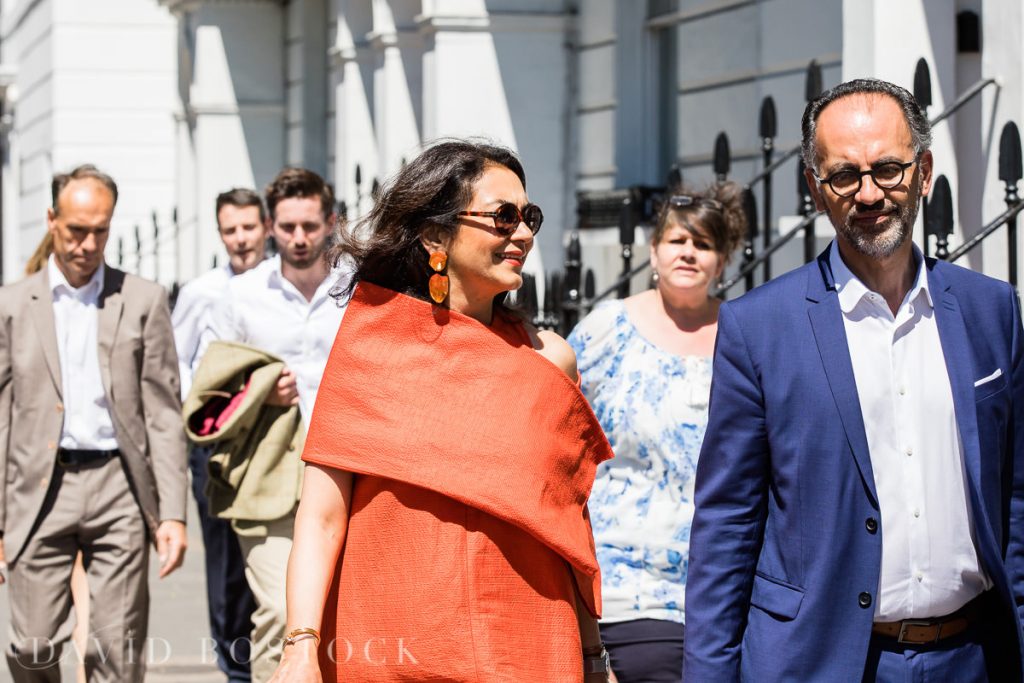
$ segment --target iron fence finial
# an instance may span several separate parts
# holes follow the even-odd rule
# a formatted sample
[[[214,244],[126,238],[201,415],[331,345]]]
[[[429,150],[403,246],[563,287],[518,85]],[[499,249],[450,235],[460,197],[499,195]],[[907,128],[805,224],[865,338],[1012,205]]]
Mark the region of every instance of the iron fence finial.
[[[927,201],[928,206],[926,228],[927,234],[936,236],[936,257],[942,259],[948,258],[948,237],[952,234],[954,222],[951,188],[948,180],[945,175],[939,175],[934,183]]]
[[[720,181],[724,181],[730,172],[731,160],[728,135],[724,132],[720,132],[716,138],[714,143],[713,164],[714,173]]]
[[[923,57],[918,60],[915,69],[913,87],[913,94],[915,99],[923,111],[932,105],[932,94],[930,69],[927,60]]]
[[[683,177],[682,170],[678,163],[672,165],[667,175],[667,188],[671,191],[681,187],[683,182]]]
[[[805,83],[805,101],[811,101],[816,99],[821,95],[823,90],[822,73],[820,65],[816,60],[811,60],[807,68]]]
[[[759,117],[759,131],[761,139],[774,139],[777,135],[777,117],[776,108],[772,96],[767,96],[762,100]]]
[[[593,299],[596,293],[596,278],[593,270],[588,268],[585,273],[584,280],[583,292],[585,300],[589,301]]]
[[[1024,172],[1022,168],[1022,155],[1020,134],[1017,126],[1014,122],[1010,121],[1005,124],[1001,133],[999,148],[999,179],[1008,184],[1015,184],[1020,181]]]

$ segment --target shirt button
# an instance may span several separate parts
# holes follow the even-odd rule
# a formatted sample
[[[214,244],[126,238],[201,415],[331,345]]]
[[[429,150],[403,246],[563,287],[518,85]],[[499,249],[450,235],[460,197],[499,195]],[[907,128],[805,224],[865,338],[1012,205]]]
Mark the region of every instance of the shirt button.
[[[919,583],[923,581],[923,574],[921,573],[917,573],[916,576],[916,578]]]
[[[63,412],[64,408],[63,404],[59,401],[56,405],[56,410],[58,413]]]
[[[913,454],[913,450],[911,447],[907,447],[905,450],[905,454],[908,456],[912,456]]]
[[[865,526],[868,532],[872,534],[876,533],[878,526],[877,520],[872,517],[868,517],[865,522]]]
[[[861,592],[858,597],[858,603],[861,608],[867,608],[871,606],[872,600],[870,593],[865,592]]]
[[[900,386],[898,390],[898,394],[902,396],[906,394],[906,390],[905,386]]]
[[[920,510],[917,508],[916,507],[913,511],[913,515],[915,518],[919,518],[920,516]]]

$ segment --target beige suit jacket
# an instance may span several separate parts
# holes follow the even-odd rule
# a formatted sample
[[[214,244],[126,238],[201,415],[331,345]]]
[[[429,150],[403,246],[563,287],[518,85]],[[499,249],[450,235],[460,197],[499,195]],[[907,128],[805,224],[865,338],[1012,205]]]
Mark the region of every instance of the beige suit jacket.
[[[185,520],[187,489],[187,454],[181,415],[178,368],[165,288],[107,266],[99,300],[97,332],[100,370],[119,447],[130,485],[153,538],[160,520]],[[23,550],[41,510],[53,474],[63,422],[62,383],[50,285],[45,269],[15,284],[0,287],[0,472],[5,473],[5,485],[0,488],[0,523],[7,560],[13,562]]]

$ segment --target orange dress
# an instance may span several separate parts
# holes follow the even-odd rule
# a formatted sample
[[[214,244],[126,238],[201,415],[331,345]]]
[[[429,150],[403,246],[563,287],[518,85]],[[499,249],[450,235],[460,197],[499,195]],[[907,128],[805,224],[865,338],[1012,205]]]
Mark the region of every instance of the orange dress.
[[[556,367],[532,350],[521,324],[497,316],[492,327],[409,297],[361,282],[350,303],[325,372],[303,456],[306,461],[355,472],[347,537],[324,616],[321,663],[326,681],[582,681],[582,666],[575,602],[577,590],[590,611],[598,616],[600,580],[586,505],[597,464],[612,455],[602,430],[576,386]]]

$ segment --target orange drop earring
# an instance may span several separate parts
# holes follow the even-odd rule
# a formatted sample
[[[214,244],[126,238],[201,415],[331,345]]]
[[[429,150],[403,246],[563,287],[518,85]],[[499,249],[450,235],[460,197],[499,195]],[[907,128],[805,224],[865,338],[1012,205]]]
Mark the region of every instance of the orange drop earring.
[[[439,304],[443,303],[448,295],[449,289],[449,278],[444,272],[447,265],[447,254],[441,251],[431,252],[429,259],[430,266],[435,272],[429,277],[429,292],[432,299]]]

